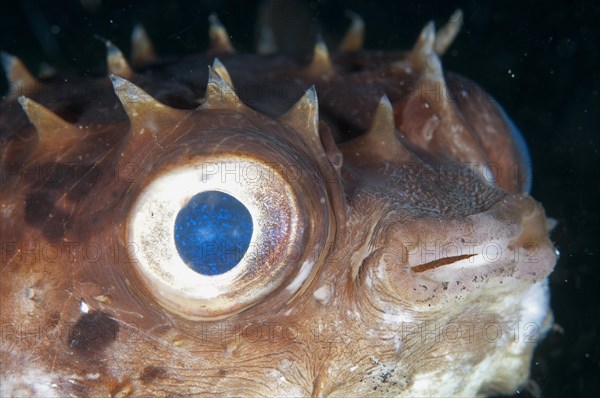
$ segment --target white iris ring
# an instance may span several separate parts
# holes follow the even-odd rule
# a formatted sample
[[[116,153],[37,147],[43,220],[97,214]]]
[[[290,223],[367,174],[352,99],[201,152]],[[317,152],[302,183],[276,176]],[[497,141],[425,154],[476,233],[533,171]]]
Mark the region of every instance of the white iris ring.
[[[206,157],[172,170],[153,180],[144,190],[134,206],[129,222],[129,238],[136,248],[135,258],[138,270],[168,308],[189,318],[209,318],[222,317],[241,310],[278,287],[287,273],[285,260],[289,253],[297,254],[294,243],[299,241],[298,220],[298,205],[295,201],[295,196],[282,174],[269,165],[241,156],[219,156],[212,159]],[[234,197],[246,207],[251,215],[254,227],[249,248],[236,266],[222,275],[203,275],[188,267],[179,256],[175,243],[174,226],[179,211],[197,194],[206,191],[221,191]]]

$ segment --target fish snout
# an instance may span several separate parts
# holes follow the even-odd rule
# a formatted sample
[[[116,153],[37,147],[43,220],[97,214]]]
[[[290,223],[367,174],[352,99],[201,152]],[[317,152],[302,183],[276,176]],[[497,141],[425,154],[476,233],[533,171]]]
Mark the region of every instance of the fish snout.
[[[549,237],[549,233],[553,225],[553,221],[547,218],[541,205],[527,195],[509,194],[486,211],[465,217],[461,225],[460,221],[452,223],[455,228],[447,228],[437,232],[437,254],[429,261],[408,256],[408,265],[416,276],[441,282],[460,281],[457,285],[471,287],[485,285],[489,287],[495,286],[499,288],[514,288],[516,284],[533,284],[547,277],[553,270],[558,254]]]
[[[485,211],[461,217],[429,217],[413,224],[396,223],[388,232],[386,243],[381,250],[369,257],[367,262],[373,267],[372,278],[380,281],[390,296],[406,302],[425,303],[428,309],[436,303],[443,306],[451,301],[478,297],[482,294],[500,296],[522,291],[547,278],[555,266],[558,253],[548,236],[553,223],[547,218],[541,205],[527,195],[508,194]]]

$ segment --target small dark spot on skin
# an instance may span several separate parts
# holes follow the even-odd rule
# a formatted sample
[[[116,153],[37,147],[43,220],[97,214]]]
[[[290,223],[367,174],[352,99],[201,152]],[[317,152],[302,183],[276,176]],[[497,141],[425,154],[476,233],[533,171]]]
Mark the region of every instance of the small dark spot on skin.
[[[50,329],[51,329],[55,328],[58,324],[60,320],[60,315],[58,312],[54,312],[50,314],[48,321],[48,325]]]
[[[66,229],[70,228],[71,221],[70,216],[67,212],[55,208],[55,204],[60,196],[59,194],[39,191],[29,194],[26,199],[25,210],[25,220],[28,225],[36,228],[40,228],[43,235],[47,240],[53,243],[60,241],[63,237]]]
[[[72,220],[68,214],[64,212],[56,212],[53,216],[48,222],[44,224],[41,231],[44,238],[53,243],[57,243],[61,241],[65,235],[67,230],[72,227]]]
[[[447,290],[448,288],[449,282],[443,282],[442,284],[443,290]]]
[[[116,340],[119,329],[119,323],[104,313],[97,311],[92,311],[81,316],[75,325],[72,332],[69,344],[70,347],[81,353],[99,353],[111,343]]]
[[[29,225],[36,226],[42,225],[54,208],[54,201],[52,201],[47,193],[40,192],[29,194],[26,200],[25,211],[25,220]]]
[[[225,377],[227,373],[226,370],[221,368],[221,370],[220,368],[217,374],[220,377]]]
[[[146,384],[150,383],[156,379],[161,378],[165,376],[167,372],[164,368],[152,365],[149,365],[144,368],[141,375],[140,375],[139,379],[142,383]]]
[[[37,177],[42,181],[38,181],[43,189],[48,190],[63,190],[68,183],[70,175],[69,171],[70,167],[68,165],[59,163],[45,163],[45,164],[40,165],[41,172]]]
[[[54,109],[54,113],[55,113],[66,121],[72,123],[76,122],[80,117],[83,113],[84,109],[84,104],[79,102],[73,102],[58,109]]]

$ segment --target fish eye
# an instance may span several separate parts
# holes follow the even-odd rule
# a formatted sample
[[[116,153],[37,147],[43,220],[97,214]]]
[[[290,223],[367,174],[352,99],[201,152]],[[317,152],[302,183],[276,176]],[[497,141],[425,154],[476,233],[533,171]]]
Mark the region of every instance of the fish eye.
[[[229,271],[238,264],[242,256],[247,252],[252,235],[253,223],[251,215],[246,207],[232,195],[218,191],[205,191],[195,195],[179,212],[176,217],[174,238],[177,251],[184,262],[195,271],[203,275],[218,275]]]
[[[276,289],[288,287],[290,293],[299,288],[317,262],[314,253],[307,259],[304,248],[312,240],[315,223],[307,206],[312,202],[322,204],[317,195],[308,195],[299,200],[302,184],[291,183],[284,170],[251,157],[221,155],[212,157],[203,156],[189,163],[174,167],[154,178],[141,191],[128,218],[128,240],[135,245],[134,262],[135,268],[162,306],[188,319],[199,320],[224,318],[248,308]]]

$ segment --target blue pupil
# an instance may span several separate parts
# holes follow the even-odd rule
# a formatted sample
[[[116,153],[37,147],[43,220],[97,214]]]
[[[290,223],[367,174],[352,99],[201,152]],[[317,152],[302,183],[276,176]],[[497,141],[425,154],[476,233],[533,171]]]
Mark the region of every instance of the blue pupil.
[[[248,249],[253,231],[253,224],[251,216],[247,208],[239,201],[231,195],[217,191],[207,191],[196,194],[179,212],[175,222],[175,242],[179,255],[186,264],[196,272],[206,275],[217,275],[225,273],[237,265]]]

